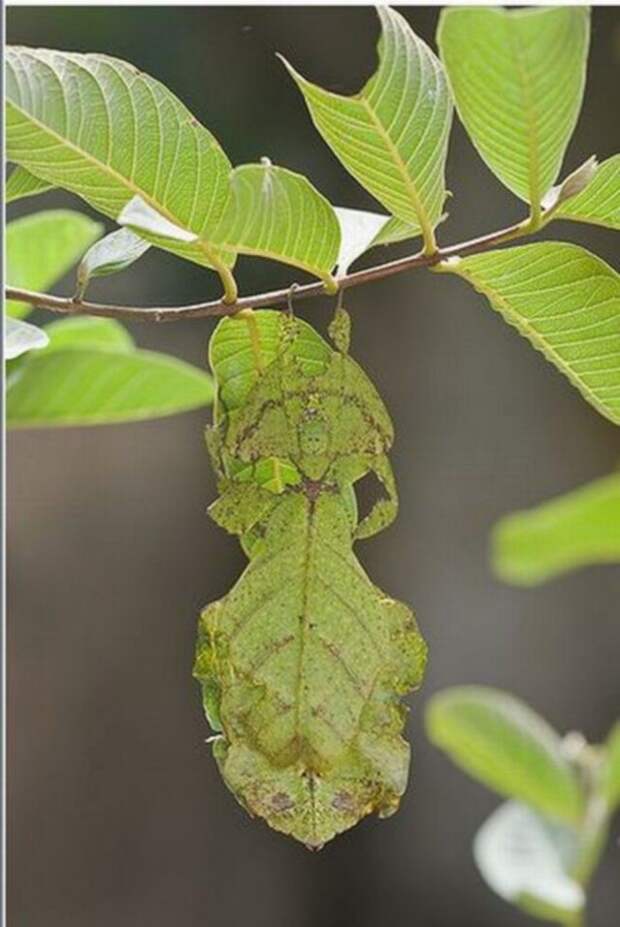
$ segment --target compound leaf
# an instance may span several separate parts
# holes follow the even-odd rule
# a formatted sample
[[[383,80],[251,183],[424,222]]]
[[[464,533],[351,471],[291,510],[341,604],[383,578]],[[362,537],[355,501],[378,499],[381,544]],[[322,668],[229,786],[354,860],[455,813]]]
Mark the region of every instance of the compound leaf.
[[[510,11],[499,8],[450,8],[442,11],[437,38],[441,56],[447,71],[459,115],[480,155],[496,176],[514,193],[537,209],[544,195],[555,181],[580,111],[583,96],[589,37],[589,10],[583,7],[558,6],[554,8]]]
[[[492,538],[492,556],[495,571],[505,581],[521,585],[533,585],[578,567],[596,563],[620,562],[620,473],[595,481],[565,495],[552,499],[529,511],[511,514],[501,520],[494,528]]]
[[[378,47],[379,63],[377,71],[357,95],[346,97],[329,92],[306,80],[285,61],[286,66],[303,94],[316,127],[345,167],[389,212],[405,222],[421,228],[427,249],[433,250],[434,238],[433,231],[440,219],[446,194],[444,174],[452,106],[442,65],[425,43],[417,37],[404,18],[393,10],[382,6],[377,9],[383,31]]]
[[[48,182],[37,177],[18,164],[12,171],[6,183],[5,190],[5,203],[7,204],[16,200],[43,193],[53,188],[53,185]]]
[[[584,890],[571,874],[578,860],[581,846],[578,835],[573,829],[545,818],[528,806],[510,800],[497,808],[477,832],[473,847],[475,861],[482,876],[493,891],[506,900],[516,905],[532,915],[566,924],[568,919],[583,908],[585,901]]]
[[[7,281],[11,286],[45,292],[72,267],[85,251],[102,234],[103,226],[84,215],[70,210],[48,210],[16,219],[8,224],[6,234]],[[7,301],[7,313],[15,317],[22,317],[32,310],[27,304],[14,301]]]
[[[77,269],[77,275],[78,295],[83,296],[91,279],[95,277],[113,274],[121,271],[132,265],[136,261],[149,249],[150,243],[127,228],[121,228],[107,235],[102,239],[91,246],[84,256]]]
[[[5,360],[12,360],[33,349],[43,349],[48,343],[48,335],[40,328],[24,321],[7,316],[5,320],[4,339],[4,354]]]
[[[584,190],[561,205],[554,213],[554,218],[590,223],[614,229],[620,229],[620,155],[615,155],[599,165],[593,178]]]
[[[8,158],[53,184],[74,192],[104,214],[116,220],[124,205],[137,194],[172,222],[197,235],[197,240],[190,244],[153,236],[153,243],[204,266],[215,267],[226,281],[226,264],[234,263],[234,256],[222,253],[214,244],[211,235],[223,215],[228,200],[230,163],[215,139],[165,86],[123,61],[103,55],[68,53],[48,50],[13,47],[7,49],[6,95],[7,99],[6,140]]]
[[[602,260],[580,247],[569,243],[542,242],[443,262],[437,269],[459,274],[488,298],[492,306],[554,364],[601,414],[616,424],[620,424],[620,275]]]
[[[563,752],[560,738],[547,722],[524,703],[509,694],[488,687],[465,686],[446,689],[432,697],[427,705],[426,718],[427,733],[432,742],[449,754],[455,763],[475,778],[504,796],[516,798],[531,805],[543,813],[571,822],[577,820],[582,810],[583,799],[577,778]]]

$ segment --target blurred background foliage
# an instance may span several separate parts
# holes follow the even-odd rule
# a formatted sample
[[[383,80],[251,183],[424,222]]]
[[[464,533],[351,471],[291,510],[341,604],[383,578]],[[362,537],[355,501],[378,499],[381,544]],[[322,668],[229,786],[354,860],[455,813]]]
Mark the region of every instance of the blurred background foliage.
[[[409,728],[414,754],[411,786],[399,814],[388,822],[368,821],[315,856],[250,821],[224,789],[204,742],[207,732],[191,670],[197,614],[201,605],[226,592],[242,568],[243,554],[204,514],[216,491],[203,443],[204,412],[134,425],[12,433],[8,441],[9,540],[9,914],[20,927],[241,924],[307,927],[406,927],[515,927],[525,919],[484,887],[470,856],[471,837],[497,800],[453,768],[425,738],[421,708],[433,692],[449,685],[477,683],[507,689],[534,705],[561,732],[577,728],[593,742],[603,739],[619,713],[620,681],[618,673],[620,573],[617,567],[589,567],[533,589],[511,588],[494,579],[488,564],[488,530],[504,513],[530,507],[615,469],[620,453],[618,430],[588,407],[570,385],[459,281],[416,272],[353,291],[346,298],[354,320],[353,351],[375,380],[395,419],[397,439],[393,458],[401,496],[400,517],[388,533],[359,547],[360,556],[379,585],[413,604],[432,653],[424,690],[413,699]],[[297,91],[274,54],[281,51],[308,77],[339,93],[355,92],[374,68],[377,22],[372,8],[247,7],[169,8],[12,8],[7,15],[7,41],[79,51],[101,51],[126,59],[165,82],[216,135],[235,164],[266,157],[304,174],[335,204],[371,209],[374,203],[342,169],[313,129]],[[616,8],[595,8],[585,104],[565,165],[565,173],[595,152],[602,161],[620,147],[615,88],[619,74],[620,16]],[[448,159],[449,219],[438,231],[442,242],[462,240],[521,218],[523,208],[491,176],[456,123]],[[175,304],[218,296],[215,276],[155,250],[126,274],[94,282],[88,296],[133,304]],[[212,322],[130,326],[139,347],[165,351],[202,366]],[[618,913],[618,828],[592,888],[591,923],[608,926]],[[293,278],[286,267],[241,258],[238,279],[242,293],[284,285]],[[586,245],[614,264],[614,233],[566,223],[547,233]],[[433,45],[438,9],[407,7],[402,12],[423,38]],[[66,194],[51,193],[12,208],[11,217],[41,208],[85,208]],[[333,301],[301,302],[299,314],[323,328]]]

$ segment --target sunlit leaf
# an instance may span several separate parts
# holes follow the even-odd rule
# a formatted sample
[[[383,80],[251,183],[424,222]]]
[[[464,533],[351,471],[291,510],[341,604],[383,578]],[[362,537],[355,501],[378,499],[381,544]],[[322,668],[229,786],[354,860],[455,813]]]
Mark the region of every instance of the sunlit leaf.
[[[4,327],[4,360],[12,360],[31,350],[44,348],[48,342],[48,335],[40,328],[24,321],[6,315]]]
[[[341,244],[337,262],[339,274],[346,274],[350,265],[371,247],[374,240],[377,235],[390,219],[390,217],[376,213],[353,209],[337,207],[335,211],[341,228]]]
[[[542,205],[545,211],[545,218],[548,219],[550,213],[556,213],[562,205],[570,199],[583,192],[593,179],[598,169],[598,162],[594,154],[557,185],[550,188],[542,199]]]
[[[333,207],[303,176],[273,165],[266,158],[262,164],[242,165],[231,173],[231,199],[220,224],[213,234],[218,246],[226,250],[278,260],[301,268],[331,282],[331,271],[336,263],[340,239],[340,229]],[[138,230],[181,241],[192,241],[194,237],[162,216],[139,197],[134,197],[122,210],[116,221]]]
[[[129,64],[107,56],[15,47],[7,49],[6,95],[7,99],[6,140],[8,158],[49,182],[76,193],[101,212],[115,220],[127,202],[137,194],[170,221],[199,236],[193,244],[184,244],[165,238],[151,238],[155,244],[205,266],[215,267],[226,276],[224,264],[234,262],[234,256],[220,252],[210,236],[223,215],[229,196],[230,163],[215,139],[166,87]]]
[[[43,193],[53,188],[52,184],[35,176],[19,165],[14,167],[6,183],[5,190],[5,202],[7,204],[16,200]]]
[[[541,242],[499,251],[494,251],[444,262],[437,269],[459,274],[488,298],[492,306],[556,366],[601,414],[616,423],[620,423],[620,276],[613,268],[581,247],[569,243]]]
[[[137,195],[127,202],[117,217],[117,221],[120,225],[133,227],[161,238],[168,238],[179,242],[192,243],[197,242],[197,234],[172,222]]]
[[[444,172],[448,138],[452,115],[452,106],[442,65],[424,42],[418,38],[403,17],[390,8],[381,6],[378,11],[382,27],[382,36],[378,48],[380,66],[361,91],[353,97],[344,97],[323,89],[305,79],[285,62],[303,94],[316,127],[348,171],[391,213],[407,223],[419,226],[427,243],[432,242],[432,231],[440,219],[446,194]]]
[[[263,163],[242,165],[234,170],[231,179],[233,194],[232,201],[215,233],[220,246],[245,254],[270,258],[299,267],[328,281],[337,260],[340,241],[340,228],[332,206],[303,176],[273,165],[266,158]]]
[[[502,795],[525,801],[544,813],[569,821],[577,820],[582,809],[583,799],[577,779],[562,749],[560,738],[547,722],[524,703],[507,693],[487,687],[464,686],[446,689],[432,697],[427,705],[426,720],[427,732],[432,742],[450,755],[454,762],[475,778]]]
[[[370,249],[380,244],[386,245],[395,242],[417,237],[420,233],[418,226],[408,224],[397,218],[366,211],[341,207],[336,207],[335,211],[340,225],[341,235],[340,249],[337,262],[339,274],[346,274],[350,266],[363,254]]]
[[[131,421],[159,417],[208,405],[213,399],[212,381],[207,374],[176,358],[147,351],[132,352],[72,347],[28,356],[23,364],[8,378],[6,411],[8,427],[29,427],[71,425],[89,425]]]
[[[442,11],[437,37],[441,57],[446,67],[460,117],[480,155],[496,176],[518,197],[536,206],[557,178],[566,148],[578,118],[583,96],[589,37],[589,10],[585,7],[559,5],[552,8],[523,10],[508,10],[492,7],[452,7]]]
[[[77,282],[79,295],[83,296],[91,279],[95,277],[110,275],[121,271],[132,265],[136,261],[147,251],[151,244],[127,228],[121,228],[109,234],[91,246],[84,256],[77,269]]]
[[[502,519],[493,529],[492,548],[493,564],[498,575],[507,582],[526,585],[536,584],[569,570],[590,564],[620,562],[620,473],[590,483],[564,495],[556,497],[529,511],[514,513]]]
[[[420,236],[420,227],[406,222],[393,215],[381,229],[371,244],[371,247],[382,245],[386,245]],[[444,214],[439,218],[439,223],[443,222],[448,214]]]
[[[481,827],[475,837],[473,847],[475,861],[485,881],[498,895],[533,915],[566,924],[573,915],[581,910],[586,902],[584,890],[571,874],[578,860],[580,849],[579,836],[573,829],[546,818],[519,802],[509,801],[497,808]]]
[[[49,210],[22,217],[9,223],[6,230],[6,247],[7,281],[11,286],[38,291],[48,291],[79,259],[86,250],[102,233],[103,226],[84,215],[68,210]],[[31,309],[27,304],[7,301],[7,312],[14,317],[24,317]]]
[[[620,155],[615,155],[599,165],[593,179],[583,191],[560,206],[554,214],[558,218],[589,223],[620,230]]]

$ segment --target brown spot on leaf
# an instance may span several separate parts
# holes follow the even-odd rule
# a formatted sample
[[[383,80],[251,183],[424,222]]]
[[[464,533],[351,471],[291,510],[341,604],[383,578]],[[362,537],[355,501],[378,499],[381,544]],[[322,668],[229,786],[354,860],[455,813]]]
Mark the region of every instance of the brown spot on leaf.
[[[342,791],[335,795],[332,801],[332,806],[335,810],[345,812],[351,812],[355,810],[355,804],[352,794]]]
[[[283,812],[291,809],[294,807],[294,803],[290,797],[284,792],[279,792],[272,796],[271,802],[273,809],[278,812]]]

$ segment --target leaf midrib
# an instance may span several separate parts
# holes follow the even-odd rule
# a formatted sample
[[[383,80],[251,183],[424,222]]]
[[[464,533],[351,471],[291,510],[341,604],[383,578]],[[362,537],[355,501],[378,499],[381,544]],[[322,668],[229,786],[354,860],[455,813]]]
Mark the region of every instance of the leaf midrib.
[[[182,228],[186,227],[164,206],[157,201],[148,193],[110,166],[99,160],[89,153],[42,122],[20,106],[9,99],[8,104],[25,119],[35,125],[42,132],[66,147],[116,181],[135,195],[145,200],[149,205],[172,223]],[[212,242],[211,246],[205,239],[197,237],[195,242],[215,268],[223,268],[223,261],[213,252],[212,247],[219,247]],[[192,232],[191,228],[186,230]]]
[[[505,21],[508,38],[515,64],[516,73],[520,83],[525,102],[526,130],[527,143],[529,152],[528,177],[530,204],[533,211],[539,212],[541,198],[538,153],[539,146],[538,129],[538,116],[527,68],[523,66],[523,61],[526,57],[526,52],[517,29],[512,29],[512,19],[506,15]]]
[[[295,730],[299,744],[301,741],[302,717],[302,694],[304,675],[304,666],[308,627],[308,601],[310,590],[311,561],[315,527],[315,506],[309,502],[308,506],[306,527],[303,550],[302,591],[302,606],[299,653],[296,676],[295,693]],[[307,713],[308,706],[304,705],[304,717]],[[306,725],[308,720],[304,719]]]
[[[493,308],[501,309],[509,319],[513,321],[517,328],[525,334],[542,354],[552,360],[576,388],[589,399],[594,407],[606,418],[620,425],[620,419],[601,403],[598,396],[586,382],[577,376],[567,362],[524,316],[520,314],[490,285],[482,282],[473,273],[455,268],[455,272],[464,278],[477,290],[489,299]]]
[[[376,113],[364,96],[359,96],[359,101],[363,106],[379,134],[383,139],[403,179],[406,189],[410,196],[420,227],[424,240],[429,243],[433,241],[433,229],[426,211],[421,203],[418,191],[409,174],[406,164]],[[410,222],[410,219],[400,221]]]

